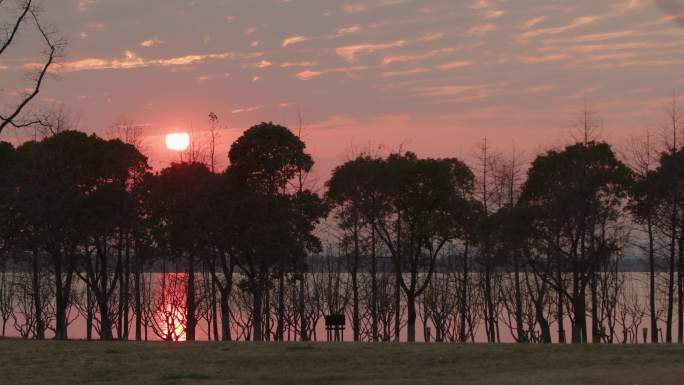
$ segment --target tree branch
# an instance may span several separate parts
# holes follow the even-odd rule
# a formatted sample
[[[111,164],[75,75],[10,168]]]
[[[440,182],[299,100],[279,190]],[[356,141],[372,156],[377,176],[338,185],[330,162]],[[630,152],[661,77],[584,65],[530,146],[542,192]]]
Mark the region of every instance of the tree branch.
[[[29,0],[25,3],[23,11],[12,28],[10,35],[0,48],[0,55],[9,47],[17,33],[20,26],[24,19],[31,9],[31,0]]]
[[[53,42],[50,38],[49,35],[41,25],[35,12],[29,9],[28,11],[34,20],[39,31],[48,47],[48,57],[46,62],[39,72],[37,79],[32,92],[26,96],[10,115],[6,117],[2,117],[2,121],[0,123],[0,135],[4,128],[10,124],[16,127],[24,125],[20,124],[16,125],[13,121],[21,112],[38,94],[41,86],[50,66],[53,64],[58,51],[58,43]]]

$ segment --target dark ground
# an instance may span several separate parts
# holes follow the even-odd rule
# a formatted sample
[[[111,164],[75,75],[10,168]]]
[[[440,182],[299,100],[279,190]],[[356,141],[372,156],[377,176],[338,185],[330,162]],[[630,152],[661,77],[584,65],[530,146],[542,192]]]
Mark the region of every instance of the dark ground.
[[[28,384],[53,385],[68,384],[366,384],[593,384],[684,384],[684,346],[648,345],[578,346],[542,345],[372,344],[305,344],[159,343],[60,341],[31,341],[7,339],[0,341],[0,384]]]

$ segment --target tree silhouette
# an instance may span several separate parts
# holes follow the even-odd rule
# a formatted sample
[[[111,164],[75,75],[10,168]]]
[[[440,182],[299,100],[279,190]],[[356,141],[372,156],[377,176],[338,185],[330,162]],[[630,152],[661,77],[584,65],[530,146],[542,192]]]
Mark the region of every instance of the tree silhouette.
[[[320,250],[320,243],[313,233],[314,226],[325,213],[325,208],[318,195],[306,190],[288,192],[289,183],[302,171],[308,172],[314,164],[311,157],[304,152],[305,144],[285,127],[268,123],[262,123],[249,129],[233,143],[229,152],[230,167],[227,173],[237,180],[238,191],[232,199],[240,205],[233,207],[237,230],[237,263],[247,280],[241,286],[252,294],[253,304],[252,315],[255,341],[262,341],[262,315],[263,296],[269,289],[269,278],[273,273],[279,281],[276,338],[282,341],[284,326],[284,276],[288,268],[297,266],[297,261],[305,256],[307,251]]]
[[[465,164],[456,159],[420,159],[413,153],[391,155],[380,165],[384,176],[375,187],[381,195],[382,204],[375,224],[379,237],[389,250],[393,258],[396,275],[397,287],[401,288],[407,299],[407,312],[408,342],[415,342],[416,298],[426,290],[434,272],[436,261],[445,244],[454,236],[453,229],[454,207],[463,212],[468,205],[464,192],[472,189],[472,173]],[[408,274],[408,281],[404,278],[404,274]]]
[[[530,260],[532,268],[545,280],[564,293],[573,304],[573,342],[586,341],[586,289],[601,264],[620,248],[620,239],[609,231],[616,223],[620,208],[624,201],[631,176],[630,171],[616,157],[609,145],[605,143],[590,142],[585,145],[580,143],[567,147],[562,151],[550,151],[534,160],[522,193],[522,201],[527,209],[532,210],[534,234],[541,242],[538,256]],[[546,273],[545,263],[554,264],[560,272],[569,271],[572,288],[569,293],[565,288],[563,274],[555,275]]]
[[[122,274],[127,274],[129,269],[123,270],[122,264],[127,263],[130,256],[130,235],[138,215],[137,203],[130,191],[141,179],[148,169],[147,160],[134,146],[124,143],[117,139],[108,141],[100,140],[94,144],[99,163],[91,164],[96,177],[97,183],[83,202],[83,215],[85,219],[84,233],[87,237],[76,273],[87,285],[92,292],[99,307],[100,327],[100,337],[104,340],[112,340],[112,318],[109,310],[111,298],[118,286],[119,292],[124,292],[120,279]],[[123,314],[119,314],[120,318],[128,318]],[[114,276],[110,274],[111,270],[115,271]],[[124,331],[119,327],[120,334]]]
[[[684,149],[665,151],[661,156],[659,166],[649,181],[656,189],[657,202],[660,209],[661,222],[668,240],[668,253],[669,275],[667,293],[668,291],[668,304],[666,326],[666,342],[672,342],[672,322],[674,318],[674,303],[675,294],[678,299],[677,310],[678,326],[678,343],[684,338],[683,324],[684,320],[682,316],[684,312],[682,302],[684,291],[682,284],[684,265],[684,232],[682,228],[681,218],[684,218],[684,203],[681,198],[684,194]],[[651,202],[647,200],[638,208],[640,208]]]
[[[0,212],[3,212],[0,216],[0,261],[4,261],[4,256],[10,247],[11,243],[16,227],[13,223],[14,210],[12,204],[14,182],[12,166],[14,152],[14,148],[10,143],[4,142],[0,142]]]
[[[9,1],[5,4],[0,3],[0,10],[11,17],[7,24],[1,26],[3,31],[8,31],[0,42],[0,57],[6,56],[12,46],[19,40],[19,36],[31,24],[36,29],[44,46],[44,61],[29,77],[31,84],[14,105],[10,106],[8,110],[0,112],[0,133],[8,126],[20,128],[42,123],[40,119],[21,119],[21,114],[39,93],[50,68],[62,54],[65,42],[57,38],[54,32],[47,29],[41,21],[40,16],[41,11],[35,0],[20,0],[18,1]]]
[[[371,334],[374,341],[378,341],[377,286],[377,276],[376,233],[374,224],[379,210],[381,197],[378,188],[383,178],[382,169],[382,160],[366,156],[361,156],[334,169],[331,179],[326,183],[328,189],[326,197],[332,207],[336,207],[335,215],[338,225],[346,234],[343,241],[350,244],[351,251],[349,261],[347,265],[352,281],[352,326],[355,342],[360,339],[359,281],[359,271],[363,266],[368,265],[370,269],[371,279],[370,309],[371,315]],[[363,247],[364,238],[369,238],[370,245]],[[366,248],[370,249],[366,258],[362,250]]]
[[[213,208],[210,203],[214,195],[216,183],[216,175],[211,173],[205,165],[197,163],[175,163],[150,179],[150,192],[148,197],[155,226],[154,233],[157,246],[171,256],[172,261],[180,265],[186,273],[186,295],[185,324],[187,341],[195,340],[195,329],[197,325],[197,296],[195,277],[200,261],[207,257],[211,231]]]

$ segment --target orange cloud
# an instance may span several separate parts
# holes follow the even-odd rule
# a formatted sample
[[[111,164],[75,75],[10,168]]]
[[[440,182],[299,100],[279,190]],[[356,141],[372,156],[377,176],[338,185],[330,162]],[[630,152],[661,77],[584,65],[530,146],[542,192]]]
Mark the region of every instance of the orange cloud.
[[[442,49],[434,50],[421,54],[405,55],[398,55],[385,57],[383,60],[383,65],[388,65],[396,62],[399,63],[419,61],[449,54],[454,52],[456,50],[452,48],[446,48]]]
[[[354,33],[357,33],[361,31],[361,26],[359,25],[356,25],[352,26],[338,29],[337,34],[337,36],[341,36]]]
[[[417,67],[419,68],[415,68],[401,71],[391,71],[385,72],[381,74],[381,77],[386,78],[403,76],[407,76],[424,73],[431,71],[427,68]]]
[[[197,54],[175,57],[159,59],[148,59],[137,56],[133,51],[126,50],[123,58],[108,59],[96,58],[87,58],[73,61],[69,61],[55,64],[51,69],[56,72],[70,72],[92,70],[117,69],[128,69],[152,67],[160,67],[183,66],[200,63],[212,60],[229,60],[248,59],[260,57],[264,54],[260,52],[254,53],[240,53],[230,52],[206,54]],[[27,69],[32,69],[39,68],[43,64],[35,63],[27,63],[23,67]]]
[[[355,13],[364,12],[368,10],[368,6],[366,4],[360,3],[355,3],[353,4],[347,4],[343,5],[343,9],[348,13]]]
[[[141,45],[139,46],[146,47],[150,47],[164,43],[163,41],[156,37],[153,37],[155,38],[145,40],[139,44]]]
[[[250,112],[256,111],[261,109],[263,107],[260,105],[255,105],[257,106],[253,106],[235,109],[231,111],[232,114],[236,114]]]
[[[587,25],[592,24],[600,18],[593,16],[578,17],[569,24],[557,27],[551,28],[545,28],[533,30],[526,32],[521,35],[522,38],[527,38],[536,37],[542,35],[552,35],[559,34],[565,32]]]
[[[540,17],[534,18],[527,21],[523,24],[523,28],[529,29],[542,22],[546,20],[546,16],[542,16]]]
[[[301,72],[300,72],[295,75],[298,78],[302,80],[308,80],[319,76],[323,74],[323,72],[319,71],[314,71],[306,70]]]
[[[285,62],[279,65],[283,68],[298,67],[312,67],[318,65],[318,61],[302,61],[298,62]]]
[[[467,32],[468,35],[481,36],[483,36],[495,30],[496,30],[496,26],[493,24],[484,24],[482,25],[478,25],[470,28]]]
[[[451,61],[453,62],[446,63],[438,66],[438,68],[445,70],[446,70],[465,67],[471,65],[472,63],[468,61]]]
[[[255,68],[259,68],[261,69],[266,68],[271,66],[272,64],[270,61],[266,60],[261,60],[261,61],[255,64],[254,65]]]
[[[286,47],[290,45],[293,45],[298,44],[304,42],[308,40],[306,37],[302,36],[292,36],[284,39],[282,43],[282,47]]]
[[[390,43],[372,44],[371,43],[340,47],[336,48],[336,53],[347,61],[352,63],[357,61],[357,55],[362,54],[366,54],[388,49],[398,47],[404,46],[407,42],[406,40],[398,40]]]

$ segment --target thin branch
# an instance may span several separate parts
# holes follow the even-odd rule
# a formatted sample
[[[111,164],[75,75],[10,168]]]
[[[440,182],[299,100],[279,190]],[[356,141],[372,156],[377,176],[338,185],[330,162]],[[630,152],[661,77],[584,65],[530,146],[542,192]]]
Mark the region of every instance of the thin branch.
[[[36,14],[33,10],[29,10],[35,22],[37,27],[44,39],[49,49],[48,59],[38,75],[33,91],[25,97],[23,101],[16,107],[15,111],[5,118],[3,117],[0,126],[0,134],[6,126],[10,124],[14,125],[13,121],[36,95],[38,95],[40,88],[49,68],[53,64],[57,51],[57,44],[52,41],[41,25]]]
[[[14,25],[11,32],[9,36],[0,49],[0,55],[9,47],[17,33],[20,26],[26,16],[29,12],[34,13],[31,10],[31,0],[30,0],[25,3],[24,8],[21,14]]]

